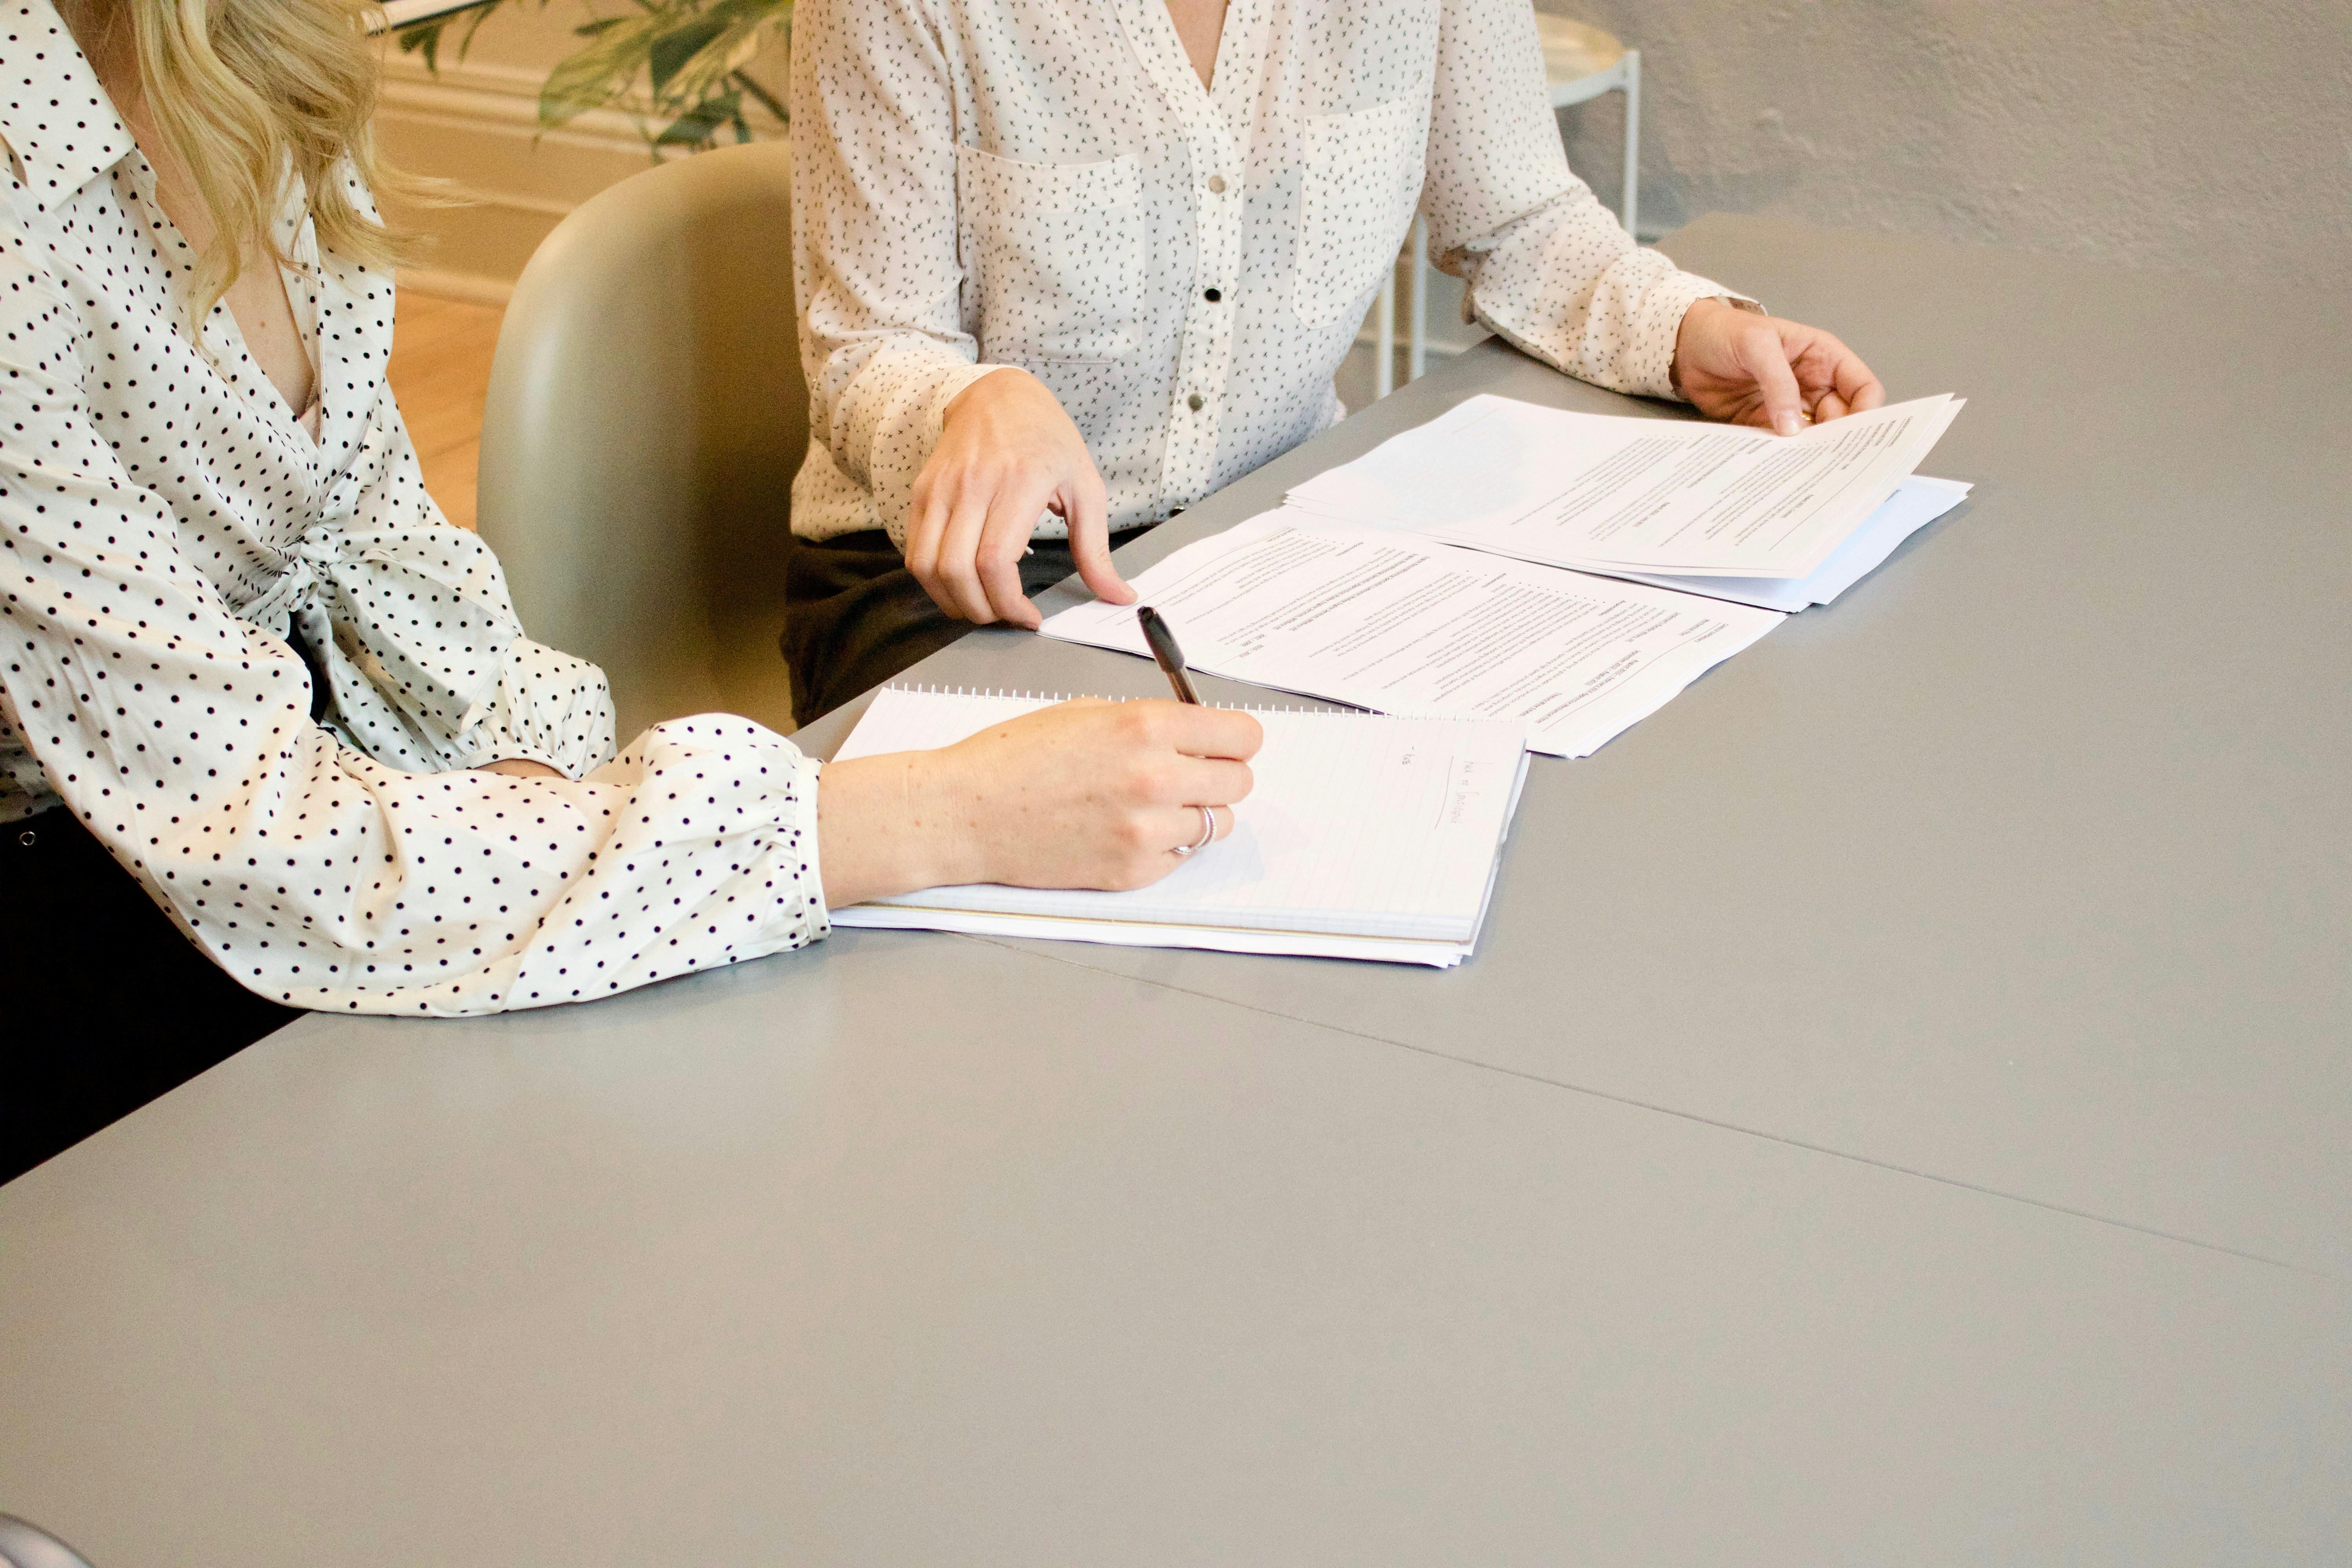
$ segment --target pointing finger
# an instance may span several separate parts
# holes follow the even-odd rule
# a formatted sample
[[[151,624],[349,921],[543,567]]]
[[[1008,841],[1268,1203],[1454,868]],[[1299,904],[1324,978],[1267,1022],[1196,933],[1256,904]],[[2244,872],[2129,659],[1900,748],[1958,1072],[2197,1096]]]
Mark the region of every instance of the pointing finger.
[[[1099,600],[1121,605],[1134,602],[1135,591],[1122,580],[1112,562],[1108,543],[1108,497],[1101,479],[1091,470],[1065,489],[1067,530],[1074,563],[1081,578]]]

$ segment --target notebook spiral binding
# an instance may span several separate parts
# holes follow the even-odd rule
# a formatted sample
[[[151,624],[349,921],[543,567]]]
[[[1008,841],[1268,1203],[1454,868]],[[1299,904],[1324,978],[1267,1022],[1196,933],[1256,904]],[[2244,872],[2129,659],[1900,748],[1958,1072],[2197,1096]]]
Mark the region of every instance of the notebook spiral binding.
[[[878,689],[901,691],[906,693],[974,697],[1059,703],[1100,694],[1076,693],[1055,694],[1005,689],[970,688],[930,683],[905,683],[891,680]],[[1346,706],[1328,708],[1250,704],[1230,710],[1253,713],[1299,713],[1338,718],[1363,718],[1382,716],[1373,710]],[[1102,698],[1109,701],[1139,700],[1142,699]]]

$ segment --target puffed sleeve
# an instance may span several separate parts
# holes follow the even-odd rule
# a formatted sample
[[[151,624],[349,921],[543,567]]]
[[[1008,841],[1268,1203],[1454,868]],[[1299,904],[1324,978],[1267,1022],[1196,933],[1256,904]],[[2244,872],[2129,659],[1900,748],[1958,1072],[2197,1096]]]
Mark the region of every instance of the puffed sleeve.
[[[794,266],[814,435],[844,476],[871,492],[878,517],[897,540],[902,533],[913,486],[939,440],[944,410],[956,395],[997,366],[978,364],[978,344],[961,321],[954,106],[944,57],[914,0],[802,0],[794,14],[791,89],[793,117]]]
[[[1469,307],[1480,321],[1514,344],[1573,375],[1618,391],[1659,397],[1675,397],[1670,376],[1680,320],[1694,301],[1735,292],[1677,268],[1662,252],[1640,247],[1570,170],[1546,97],[1540,46],[1527,0],[1444,0],[1423,197],[1433,261],[1469,284]]]
[[[174,516],[159,495],[131,479],[83,406],[76,313],[16,232],[0,233],[0,696],[49,786],[212,957],[253,991],[300,1007],[386,1014],[468,1015],[590,997],[806,943],[827,934],[815,833],[818,764],[751,721],[712,716],[656,726],[583,779],[521,779],[467,771],[413,773],[383,764],[310,721],[310,672],[282,639],[228,612],[205,576],[181,557]],[[436,663],[383,674],[433,704]],[[501,671],[515,640],[500,633]]]

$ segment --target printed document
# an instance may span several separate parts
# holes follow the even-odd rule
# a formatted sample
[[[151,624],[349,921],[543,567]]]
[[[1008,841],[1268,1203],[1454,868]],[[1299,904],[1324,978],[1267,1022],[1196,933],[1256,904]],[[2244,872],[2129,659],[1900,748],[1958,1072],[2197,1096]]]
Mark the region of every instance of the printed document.
[[[1801,579],[1666,576],[1629,572],[1612,573],[1628,580],[1790,613],[1832,602],[1884,563],[1909,536],[1967,500],[1971,484],[1916,475],[1905,479],[1893,495],[1840,545],[1812,575]]]
[[[1397,527],[1460,545],[1559,567],[1683,576],[1801,579],[1812,575],[1915,469],[1962,406],[1960,400],[1943,395],[1845,416],[1787,438],[1740,426],[1577,414],[1484,394],[1289,492],[1289,503],[1353,526]]]
[[[1312,513],[1285,508],[1182,548],[1130,581],[1141,597],[1171,621],[1192,667],[1226,677],[1395,714],[1460,716],[1523,726],[1530,750],[1568,757],[1585,756],[1662,706],[1709,668],[1756,642],[1784,618],[1774,611],[1512,560],[1405,532],[1338,527]],[[1132,608],[1093,602],[1053,616],[1041,627],[1045,636],[1149,657]]]

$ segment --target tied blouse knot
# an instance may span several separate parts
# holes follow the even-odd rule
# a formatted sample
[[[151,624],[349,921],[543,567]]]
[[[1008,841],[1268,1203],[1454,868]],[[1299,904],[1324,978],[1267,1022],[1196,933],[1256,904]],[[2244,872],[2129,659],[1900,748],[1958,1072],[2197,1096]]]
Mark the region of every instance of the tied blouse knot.
[[[521,635],[499,564],[477,535],[434,521],[363,529],[343,520],[325,520],[304,532],[264,594],[235,613],[284,640],[299,636],[322,667],[333,710],[351,712],[375,698],[385,700],[417,731],[462,738],[488,715],[509,655]]]
[[[257,368],[226,304],[191,326],[184,287],[195,258],[156,200],[153,174],[48,0],[0,0],[0,823],[65,806],[141,881],[179,927],[250,990],[297,1006],[366,1013],[467,1015],[587,998],[811,942],[827,933],[815,835],[818,764],[755,722],[713,714],[658,725],[614,754],[613,707],[603,672],[525,637],[494,554],[473,534],[449,526],[424,489],[416,455],[384,379],[394,318],[391,279],[320,250],[298,188],[279,218],[289,301],[316,373],[317,405],[297,414]],[[521,778],[474,770],[514,757],[541,763],[562,776]]]

